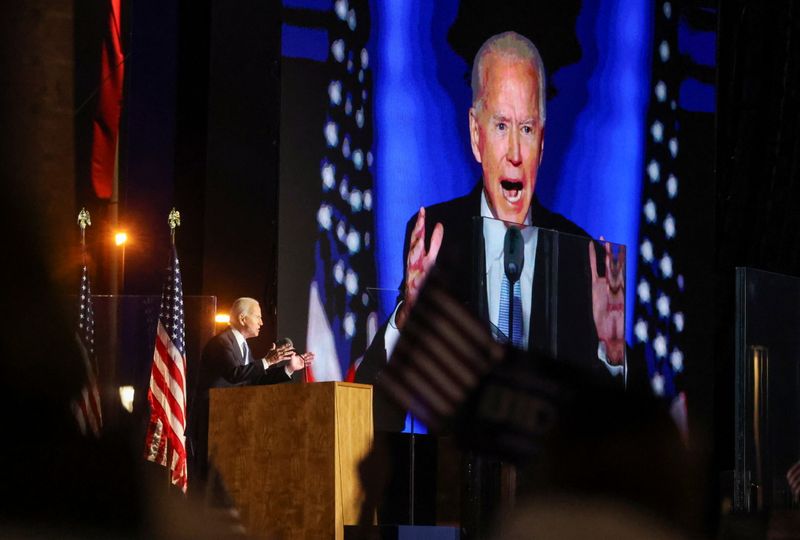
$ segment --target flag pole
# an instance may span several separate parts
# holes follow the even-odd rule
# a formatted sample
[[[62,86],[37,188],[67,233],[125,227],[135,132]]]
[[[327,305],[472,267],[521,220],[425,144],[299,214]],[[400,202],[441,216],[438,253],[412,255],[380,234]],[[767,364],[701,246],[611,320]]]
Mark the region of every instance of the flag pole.
[[[91,226],[91,220],[90,213],[83,206],[78,215],[78,224],[80,228],[81,234],[82,261],[85,265],[86,259],[85,230],[87,226]]]
[[[171,247],[174,252],[175,246],[175,239],[176,229],[180,224],[180,213],[173,207],[168,215],[168,223],[170,230],[170,237]],[[173,470],[168,465],[167,469],[168,489],[172,487],[172,482]],[[168,438],[166,442],[167,455],[169,455],[170,442]]]
[[[170,229],[170,233],[171,245],[174,249],[175,245],[175,233],[176,227],[180,226],[180,213],[173,207],[168,216],[168,222]]]

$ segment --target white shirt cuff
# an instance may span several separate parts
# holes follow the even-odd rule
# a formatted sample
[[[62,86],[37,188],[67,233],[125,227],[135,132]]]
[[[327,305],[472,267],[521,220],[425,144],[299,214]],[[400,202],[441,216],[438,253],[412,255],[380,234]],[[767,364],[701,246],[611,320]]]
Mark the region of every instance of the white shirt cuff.
[[[402,300],[396,307],[389,320],[384,336],[384,343],[387,361],[387,364],[397,344],[400,334],[399,330],[396,323],[396,315],[399,308],[402,304]]]

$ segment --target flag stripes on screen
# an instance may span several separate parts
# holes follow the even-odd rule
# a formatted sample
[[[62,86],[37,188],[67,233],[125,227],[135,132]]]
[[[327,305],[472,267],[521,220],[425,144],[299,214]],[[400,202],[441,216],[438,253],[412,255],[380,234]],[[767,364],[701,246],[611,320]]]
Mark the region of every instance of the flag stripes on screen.
[[[90,283],[87,264],[82,265],[80,286],[78,298],[79,302],[78,322],[76,332],[76,337],[83,361],[85,372],[85,383],[78,398],[72,402],[72,408],[80,429],[84,435],[90,433],[97,437],[100,433],[102,428],[102,416],[100,398],[97,380],[98,375],[96,362],[94,338],[95,324]]]
[[[185,322],[184,316],[182,284],[177,253],[173,245],[167,278],[163,290],[157,327],[148,396],[151,412],[145,443],[145,459],[169,468],[171,472],[171,483],[186,492],[188,486],[185,439],[186,385]]]
[[[460,303],[451,296],[441,278],[434,273],[429,278],[404,328],[391,361],[379,379],[379,385],[431,429],[439,429],[478,384],[483,376],[504,357],[504,347],[493,340],[488,330]]]

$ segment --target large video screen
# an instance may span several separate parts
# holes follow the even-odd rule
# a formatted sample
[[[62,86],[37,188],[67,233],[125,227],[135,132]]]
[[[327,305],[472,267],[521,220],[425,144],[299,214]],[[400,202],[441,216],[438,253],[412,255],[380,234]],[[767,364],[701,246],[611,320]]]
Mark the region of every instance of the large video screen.
[[[536,202],[592,236],[627,246],[628,260],[625,270],[625,336],[629,347],[639,347],[654,392],[676,401],[682,391],[675,381],[683,370],[683,353],[677,346],[685,322],[676,296],[683,293],[684,277],[670,250],[657,242],[674,234],[674,214],[657,207],[660,199],[652,200],[647,186],[659,187],[667,204],[676,197],[678,180],[670,164],[677,154],[676,124],[654,117],[688,108],[708,108],[707,84],[697,92],[679,92],[657,70],[678,55],[677,35],[686,28],[669,5],[645,0],[604,2],[593,0],[558,3],[519,1],[448,0],[433,2],[387,2],[344,0],[285,0],[282,26],[278,334],[292,336],[318,355],[313,375],[318,380],[348,380],[376,334],[394,311],[404,273],[404,238],[408,224],[421,208],[466,196],[480,186],[484,170],[470,141],[471,63],[481,44],[491,36],[510,29],[530,39],[540,51],[546,73],[546,120],[535,192]],[[643,263],[658,276],[652,284],[637,273]],[[707,105],[688,104],[684,96],[700,95]]]

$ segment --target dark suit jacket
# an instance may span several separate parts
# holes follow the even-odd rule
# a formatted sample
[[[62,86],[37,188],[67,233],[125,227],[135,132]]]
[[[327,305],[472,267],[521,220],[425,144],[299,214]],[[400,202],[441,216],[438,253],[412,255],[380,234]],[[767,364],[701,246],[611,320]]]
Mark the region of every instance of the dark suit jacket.
[[[529,349],[543,352],[549,356],[575,364],[606,380],[611,378],[606,368],[597,358],[598,340],[592,314],[590,267],[588,261],[588,234],[570,220],[543,207],[534,195],[531,210],[532,225],[578,237],[540,232],[535,263],[529,337]],[[479,319],[488,322],[482,225],[480,218],[481,180],[468,195],[426,208],[426,249],[436,223],[444,225],[444,236],[436,264],[445,274],[453,295],[470,308]],[[386,362],[384,338],[385,325],[377,333],[356,373],[355,381],[374,384]],[[377,387],[373,394],[375,424],[377,429],[401,430],[405,413],[392,406]],[[406,225],[403,261],[407,258],[409,240],[416,218],[415,214]],[[400,287],[400,300],[404,295],[405,275]]]
[[[245,366],[241,350],[231,329],[229,328],[211,339],[203,350],[198,381],[189,420],[190,427],[189,434],[192,445],[190,455],[194,464],[194,477],[204,481],[207,471],[207,456],[209,409],[209,389],[239,386],[284,383],[292,380],[285,372],[283,365],[273,366],[265,370],[260,358]]]

